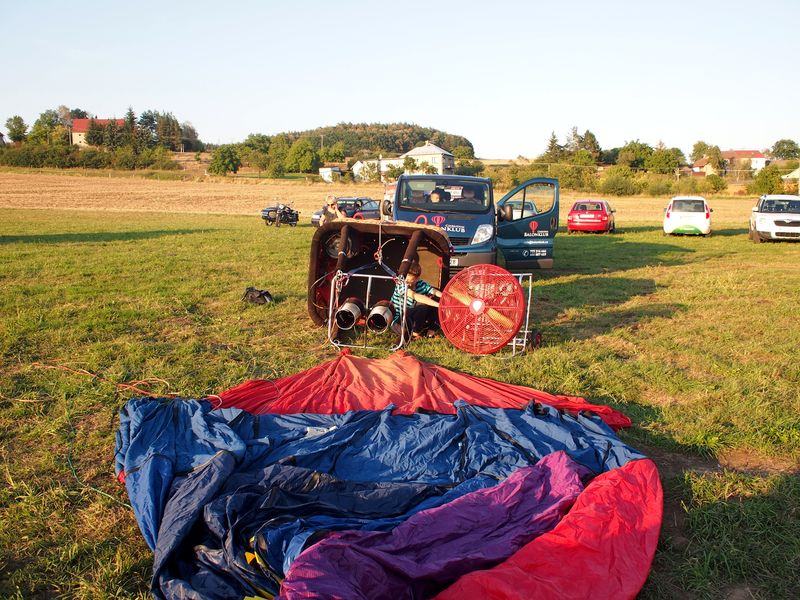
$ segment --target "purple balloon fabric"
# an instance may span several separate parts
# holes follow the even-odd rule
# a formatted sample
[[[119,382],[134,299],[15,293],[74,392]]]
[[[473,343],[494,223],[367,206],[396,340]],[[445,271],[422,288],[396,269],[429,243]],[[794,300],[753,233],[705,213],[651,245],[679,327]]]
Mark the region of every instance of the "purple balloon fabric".
[[[500,484],[467,494],[447,504],[418,513],[389,532],[349,531],[334,533],[301,553],[291,566],[282,585],[280,598],[287,600],[319,598],[348,600],[386,598],[429,598],[466,573],[498,564],[537,536],[553,528],[567,512],[584,488],[581,478],[589,474],[588,470],[571,460],[566,453],[559,451],[546,456],[533,466],[518,469]]]

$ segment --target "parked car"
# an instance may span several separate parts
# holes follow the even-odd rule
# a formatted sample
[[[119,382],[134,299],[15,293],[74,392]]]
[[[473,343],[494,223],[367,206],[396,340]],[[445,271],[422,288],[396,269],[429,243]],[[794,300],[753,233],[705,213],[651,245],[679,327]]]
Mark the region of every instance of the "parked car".
[[[595,232],[602,232],[615,233],[615,211],[606,200],[579,200],[574,203],[568,215],[567,222],[567,230],[570,235],[573,231]]]
[[[354,198],[356,197],[341,197],[336,199],[339,210],[344,211],[347,216],[352,218],[375,219],[380,219],[380,212],[378,202],[370,198],[364,197]],[[313,213],[311,217],[311,222],[314,227],[319,227],[320,219],[325,207]]]
[[[666,208],[663,223],[663,231],[666,236],[675,234],[712,236],[711,223],[711,212],[713,212],[704,198],[699,196],[677,196],[672,198]]]
[[[750,218],[749,231],[750,238],[755,244],[767,240],[776,241],[780,240],[793,241],[800,241],[800,196],[790,195],[762,195],[756,206],[752,208],[752,213]]]

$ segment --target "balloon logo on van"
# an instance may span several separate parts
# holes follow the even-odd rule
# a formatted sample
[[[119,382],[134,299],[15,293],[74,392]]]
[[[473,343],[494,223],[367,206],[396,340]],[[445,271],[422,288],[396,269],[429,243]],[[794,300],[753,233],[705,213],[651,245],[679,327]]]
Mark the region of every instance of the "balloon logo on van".
[[[537,221],[531,221],[529,226],[532,233],[535,233],[537,230],[539,225]]]
[[[424,215],[420,215],[415,219],[414,223],[427,225],[428,221],[427,222],[427,217]]]
[[[447,218],[441,215],[436,215],[431,218],[431,220],[435,226],[440,227],[445,221],[446,219]]]

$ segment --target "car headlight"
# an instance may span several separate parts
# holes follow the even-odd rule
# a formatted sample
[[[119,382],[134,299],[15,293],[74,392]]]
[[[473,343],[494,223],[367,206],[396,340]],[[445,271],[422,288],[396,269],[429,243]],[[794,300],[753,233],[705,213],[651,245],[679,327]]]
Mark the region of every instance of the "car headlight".
[[[758,217],[756,220],[758,226],[761,227],[766,227],[768,224],[768,219],[764,217]]]
[[[482,243],[491,239],[493,235],[494,229],[492,225],[488,224],[481,224],[477,229],[475,233],[471,242],[473,245]]]

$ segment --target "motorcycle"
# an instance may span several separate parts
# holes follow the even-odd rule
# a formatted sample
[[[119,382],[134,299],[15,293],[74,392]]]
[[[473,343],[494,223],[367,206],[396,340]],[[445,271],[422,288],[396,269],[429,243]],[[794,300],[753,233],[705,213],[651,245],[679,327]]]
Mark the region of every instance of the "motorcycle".
[[[296,226],[299,220],[299,211],[295,210],[290,206],[281,203],[274,206],[265,208],[261,211],[261,215],[265,222],[266,226],[275,225],[273,226],[278,227],[283,224],[288,225],[292,227]]]

